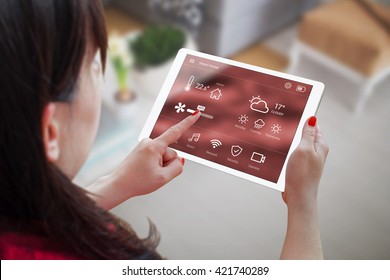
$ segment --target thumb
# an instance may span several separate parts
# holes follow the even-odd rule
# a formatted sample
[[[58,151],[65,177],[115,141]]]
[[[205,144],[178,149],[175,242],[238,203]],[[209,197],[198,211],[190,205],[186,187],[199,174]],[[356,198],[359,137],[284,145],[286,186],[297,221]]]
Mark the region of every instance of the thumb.
[[[184,159],[178,157],[164,164],[163,170],[164,174],[164,177],[166,181],[165,183],[166,183],[170,181],[181,174],[183,172],[184,160]]]
[[[316,140],[316,135],[317,131],[316,126],[317,120],[315,116],[311,116],[306,122],[303,128],[302,135],[301,144],[307,147],[314,147],[314,144]]]

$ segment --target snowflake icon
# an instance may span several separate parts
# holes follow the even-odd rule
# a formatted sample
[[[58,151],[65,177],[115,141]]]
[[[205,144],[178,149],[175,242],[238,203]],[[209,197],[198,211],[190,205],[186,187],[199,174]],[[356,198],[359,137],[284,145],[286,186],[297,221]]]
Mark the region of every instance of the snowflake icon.
[[[176,113],[180,113],[185,111],[185,109],[186,105],[180,102],[175,106]]]

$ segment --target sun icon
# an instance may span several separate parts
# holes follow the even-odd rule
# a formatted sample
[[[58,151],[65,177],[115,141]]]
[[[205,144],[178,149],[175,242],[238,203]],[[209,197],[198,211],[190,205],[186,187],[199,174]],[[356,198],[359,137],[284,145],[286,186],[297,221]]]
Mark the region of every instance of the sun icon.
[[[253,96],[252,97],[251,101],[250,99],[249,101],[251,104],[256,103],[262,101],[261,97],[260,96],[259,94],[257,97]]]
[[[249,118],[245,113],[244,115],[242,115],[239,117],[238,118],[240,123],[242,124],[246,124],[248,122]]]
[[[273,124],[271,128],[271,131],[274,133],[280,133],[282,131],[282,127],[278,124]]]

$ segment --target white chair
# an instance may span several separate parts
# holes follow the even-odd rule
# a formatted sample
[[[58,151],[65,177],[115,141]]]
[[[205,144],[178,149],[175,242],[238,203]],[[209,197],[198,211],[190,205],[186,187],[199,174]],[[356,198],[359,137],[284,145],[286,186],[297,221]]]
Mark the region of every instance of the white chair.
[[[306,14],[299,26],[298,38],[294,43],[291,51],[288,72],[294,73],[302,55],[306,56],[315,61],[339,73],[354,82],[359,84],[361,89],[355,107],[355,112],[360,113],[369,97],[374,93],[377,86],[390,76],[390,31],[387,27],[368,5],[378,5],[365,0],[339,0],[324,5]],[[390,8],[381,5],[381,11],[390,16]]]

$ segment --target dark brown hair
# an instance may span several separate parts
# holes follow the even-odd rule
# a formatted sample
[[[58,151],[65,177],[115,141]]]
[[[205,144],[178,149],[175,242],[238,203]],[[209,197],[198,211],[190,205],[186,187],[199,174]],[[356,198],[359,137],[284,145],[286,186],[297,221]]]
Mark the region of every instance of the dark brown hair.
[[[96,206],[83,189],[75,185],[59,170],[47,161],[42,138],[41,123],[43,109],[50,102],[72,102],[72,96],[77,93],[77,84],[83,60],[86,56],[89,48],[100,49],[103,63],[106,57],[107,41],[103,8],[100,0],[0,0],[0,164],[0,231],[23,231],[37,224],[46,237],[59,243],[81,258],[96,259],[148,259],[161,258],[154,250],[157,242],[153,237],[146,240],[139,239],[132,229],[125,225],[112,215]]]

